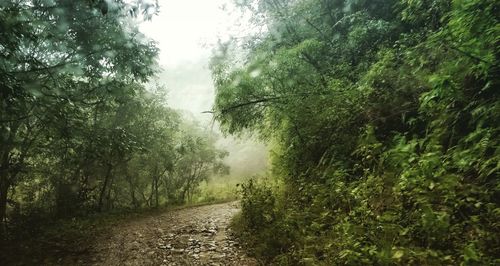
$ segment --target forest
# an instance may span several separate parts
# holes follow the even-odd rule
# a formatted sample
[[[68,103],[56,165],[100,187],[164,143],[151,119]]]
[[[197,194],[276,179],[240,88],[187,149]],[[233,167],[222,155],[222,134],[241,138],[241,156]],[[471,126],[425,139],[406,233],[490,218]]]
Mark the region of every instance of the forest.
[[[1,233],[8,238],[16,237],[13,232],[36,229],[36,223],[47,219],[80,216],[117,209],[135,209],[170,204],[180,204],[190,201],[200,182],[215,174],[225,174],[229,170],[222,160],[228,153],[213,146],[217,136],[167,106],[165,91],[160,85],[145,84],[157,71],[157,49],[153,41],[146,38],[128,18],[151,15],[156,7],[139,3],[134,5],[118,2],[108,6],[104,1],[2,1],[0,5],[0,137],[0,209]],[[15,228],[25,223],[26,228]]]
[[[250,130],[271,144],[271,178],[251,181],[242,185],[242,212],[234,222],[251,253],[265,264],[288,265],[494,265],[500,264],[500,159],[499,137],[500,105],[499,97],[500,59],[500,4],[493,0],[261,0],[238,1],[241,8],[252,14],[253,25],[257,28],[253,36],[235,39],[222,45],[213,58],[212,66],[217,92],[213,111],[226,133],[235,134]]]
[[[223,265],[499,265],[500,257],[500,6],[497,0],[233,0],[238,10],[250,17],[248,27],[219,42],[209,61],[216,94],[212,109],[207,111],[225,136],[252,136],[269,147],[269,168],[264,176],[249,176],[237,185],[238,203],[195,209],[188,217],[210,213],[206,219],[183,218],[183,211],[175,211],[159,225],[143,224],[139,234],[123,222],[123,231],[151,238],[142,244],[143,256],[152,260],[129,265],[207,265],[203,255]],[[9,0],[0,2],[0,245],[0,264],[15,264],[7,256],[25,256],[14,244],[41,240],[44,230],[60,236],[66,233],[56,220],[76,226],[79,236],[93,237],[94,228],[78,221],[96,220],[119,213],[129,220],[127,214],[193,203],[200,194],[200,185],[214,177],[226,176],[231,172],[224,159],[230,154],[216,145],[219,135],[169,105],[166,86],[154,81],[160,70],[158,44],[140,31],[137,21],[150,20],[159,14],[162,1],[90,0]],[[94,251],[78,252],[53,240],[58,249],[47,259],[33,260],[27,265],[95,265],[79,256],[91,257]],[[208,220],[202,229],[176,228],[186,222]],[[103,259],[97,265],[127,265],[127,257],[123,253],[120,262]],[[200,244],[206,238],[225,239],[221,246]],[[46,240],[36,248],[52,249]],[[214,192],[205,202],[216,199],[220,192]],[[224,217],[231,216],[239,208],[228,226]],[[210,252],[227,252],[213,257]]]

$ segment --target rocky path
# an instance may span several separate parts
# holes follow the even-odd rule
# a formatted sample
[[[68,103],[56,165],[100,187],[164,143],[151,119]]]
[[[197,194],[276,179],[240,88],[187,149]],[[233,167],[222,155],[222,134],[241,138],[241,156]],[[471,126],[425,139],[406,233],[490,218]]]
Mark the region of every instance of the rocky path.
[[[236,202],[188,208],[166,212],[162,214],[133,221],[117,226],[103,239],[98,240],[90,262],[86,259],[84,264],[103,265],[241,265],[258,265],[256,261],[244,255],[238,243],[232,235],[229,227],[230,219],[239,210]]]

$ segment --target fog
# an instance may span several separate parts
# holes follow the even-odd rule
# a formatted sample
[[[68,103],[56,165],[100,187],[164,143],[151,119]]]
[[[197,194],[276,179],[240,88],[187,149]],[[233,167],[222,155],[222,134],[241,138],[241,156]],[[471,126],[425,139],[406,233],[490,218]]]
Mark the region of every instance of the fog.
[[[197,62],[179,64],[175,66],[167,67],[159,77],[158,83],[163,84],[168,91],[168,100],[171,107],[187,112],[203,126],[207,129],[220,136],[217,146],[222,149],[229,151],[229,155],[226,159],[226,163],[231,167],[231,175],[237,177],[245,177],[263,173],[267,165],[267,150],[265,145],[249,136],[237,138],[230,136],[224,137],[213,118],[211,114],[203,112],[211,109],[214,99],[214,88],[208,66],[208,59],[201,59]]]
[[[157,82],[165,87],[168,92],[168,103],[172,108],[180,110],[184,113],[188,113],[209,130],[222,136],[217,143],[218,147],[229,151],[229,156],[225,159],[231,170],[231,176],[238,177],[244,177],[263,173],[267,166],[267,149],[264,144],[249,137],[236,138],[231,136],[223,137],[211,114],[202,112],[211,110],[214,99],[215,90],[208,65],[212,51],[219,40],[226,40],[232,31],[238,30],[245,21],[245,17],[226,0],[165,0],[160,2],[160,14],[149,21],[141,23],[141,31],[151,38],[157,41],[160,52],[159,62],[163,71],[158,75]]]

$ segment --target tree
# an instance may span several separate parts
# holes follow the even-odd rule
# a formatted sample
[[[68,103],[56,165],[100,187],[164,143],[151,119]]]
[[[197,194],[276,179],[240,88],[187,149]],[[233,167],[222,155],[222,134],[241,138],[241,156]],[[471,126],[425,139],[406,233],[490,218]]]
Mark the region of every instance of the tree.
[[[229,154],[225,151],[215,149],[213,136],[204,136],[200,130],[193,125],[187,125],[178,145],[177,149],[179,154],[179,158],[176,163],[175,168],[175,174],[180,190],[180,194],[178,199],[182,202],[191,201],[195,190],[202,181],[206,181],[212,174],[229,174],[229,169],[223,164],[222,159]]]
[[[47,133],[46,124],[56,121],[60,122],[57,128],[64,128],[64,122],[70,122],[74,115],[82,114],[79,109],[98,105],[108,99],[108,95],[124,93],[123,87],[134,81],[144,81],[153,74],[157,50],[153,43],[142,36],[134,25],[128,22],[129,7],[122,2],[118,2],[104,15],[98,12],[98,3],[91,1],[27,1],[10,1],[0,4],[0,40],[0,57],[2,61],[0,68],[0,93],[2,101],[0,112],[0,134],[2,138],[0,150],[0,221],[4,221],[9,188],[16,185],[20,172],[25,171],[34,154],[32,149],[44,142],[41,138]],[[78,111],[73,113],[64,111]]]
[[[312,0],[300,1],[268,0],[262,1],[239,1],[240,5],[254,15],[255,26],[268,30],[251,37],[244,51],[238,50],[243,41],[225,44],[213,59],[212,69],[217,91],[213,112],[227,134],[253,130],[265,139],[270,139],[274,145],[273,173],[286,186],[269,194],[269,188],[251,183],[243,186],[243,217],[265,214],[242,222],[251,249],[268,262],[288,264],[424,264],[495,263],[498,233],[496,222],[498,203],[494,198],[498,193],[498,125],[498,92],[492,88],[498,83],[498,21],[494,1],[334,1]]]

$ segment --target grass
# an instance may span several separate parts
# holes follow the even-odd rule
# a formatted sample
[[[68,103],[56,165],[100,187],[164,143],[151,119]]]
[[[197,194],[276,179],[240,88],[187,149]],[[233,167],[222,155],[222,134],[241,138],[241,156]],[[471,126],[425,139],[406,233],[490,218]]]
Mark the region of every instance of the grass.
[[[192,201],[196,203],[201,202],[224,202],[233,201],[238,199],[238,194],[237,187],[241,180],[230,176],[224,177],[215,177],[201,184],[198,190],[195,194]]]

